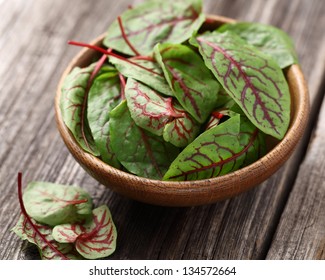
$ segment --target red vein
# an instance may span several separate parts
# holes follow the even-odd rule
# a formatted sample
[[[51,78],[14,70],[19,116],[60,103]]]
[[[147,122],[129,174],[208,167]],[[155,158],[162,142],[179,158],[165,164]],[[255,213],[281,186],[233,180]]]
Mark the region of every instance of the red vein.
[[[243,91],[242,92],[241,96],[242,100],[241,101],[247,111],[245,104],[243,100],[244,98],[245,100],[246,88],[250,88],[255,97],[254,109],[258,104],[263,109],[265,119],[269,122],[269,123],[275,131],[277,131],[276,127],[266,107],[266,105],[261,98],[258,93],[258,89],[253,85],[250,79],[245,73],[242,66],[229,54],[228,55],[227,51],[215,44],[202,38],[198,38],[197,40],[202,43],[203,42],[210,46],[213,50],[211,54],[211,58],[214,57],[215,52],[218,52],[222,54],[230,63],[230,65],[234,65],[237,69],[238,70],[238,74],[242,77],[245,82],[245,86]],[[228,76],[224,76],[224,80],[226,77]],[[256,120],[257,120],[256,116],[254,116]],[[254,113],[254,115],[256,110],[255,108]],[[214,69],[216,69],[214,65]]]
[[[131,43],[128,38],[125,32],[125,31],[122,21],[121,16],[118,16],[117,21],[118,19],[118,22],[122,35],[123,38],[126,43],[134,53],[135,55],[140,56],[140,54]]]
[[[170,177],[170,179],[173,179],[178,178],[183,176],[187,177],[188,175],[211,169],[215,169],[217,167],[221,166],[221,169],[227,163],[234,161],[242,155],[248,151],[248,150],[253,144],[258,134],[258,129],[256,129],[253,133],[252,137],[249,142],[240,152],[236,153],[235,153],[230,157],[224,160],[222,160],[218,162],[214,162],[209,158],[208,158],[212,163],[206,166],[202,166],[202,167],[187,171],[182,171],[181,174],[175,175]],[[207,155],[202,154],[198,151],[197,153],[202,156],[204,155],[206,157]],[[208,144],[217,144],[215,143],[205,143]],[[232,153],[231,149],[230,152]],[[193,159],[188,159],[191,160]]]

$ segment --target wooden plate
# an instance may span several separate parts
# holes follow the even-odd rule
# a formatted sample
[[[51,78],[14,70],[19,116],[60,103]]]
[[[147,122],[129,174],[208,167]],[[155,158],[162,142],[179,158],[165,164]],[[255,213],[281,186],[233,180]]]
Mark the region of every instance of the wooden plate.
[[[190,206],[207,204],[230,198],[248,190],[264,181],[280,168],[292,153],[303,133],[306,126],[309,113],[309,98],[307,86],[302,71],[298,65],[293,65],[286,69],[285,73],[290,89],[292,108],[290,127],[285,136],[280,142],[273,143],[268,149],[268,153],[257,161],[252,164],[237,171],[219,177],[203,180],[176,182],[168,182],[144,178],[133,175],[114,168],[106,164],[99,159],[83,151],[65,125],[62,118],[59,103],[61,95],[61,88],[63,81],[75,66],[83,67],[89,65],[93,57],[99,54],[94,51],[87,49],[82,49],[77,55],[69,64],[63,74],[59,83],[55,100],[55,107],[57,126],[62,137],[66,145],[71,153],[77,161],[88,173],[102,184],[120,194],[139,201],[152,204],[168,206]],[[221,24],[235,21],[233,19],[217,16],[208,16],[203,28],[212,30]],[[92,44],[100,45],[104,36],[104,34],[93,41]]]

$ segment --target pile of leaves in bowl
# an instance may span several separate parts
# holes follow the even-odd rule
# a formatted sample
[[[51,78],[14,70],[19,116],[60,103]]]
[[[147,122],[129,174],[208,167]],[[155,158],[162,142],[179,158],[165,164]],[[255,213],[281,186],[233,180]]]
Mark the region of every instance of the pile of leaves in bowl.
[[[102,47],[71,41],[70,44],[92,48],[103,54],[101,58],[84,68],[75,67],[64,80],[60,102],[61,113],[65,123],[82,149],[111,166],[139,176],[153,179],[178,181],[204,179],[226,174],[251,164],[266,153],[265,136],[281,140],[287,131],[290,121],[290,93],[283,69],[298,61],[292,41],[286,33],[272,26],[256,23],[241,22],[224,24],[212,31],[201,32],[202,24],[210,20],[202,13],[202,0],[150,0],[127,10],[114,21],[108,29]]]

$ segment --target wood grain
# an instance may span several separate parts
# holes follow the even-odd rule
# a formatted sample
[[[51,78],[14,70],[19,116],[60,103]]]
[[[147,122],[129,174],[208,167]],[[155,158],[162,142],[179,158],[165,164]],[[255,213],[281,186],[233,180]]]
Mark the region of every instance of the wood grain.
[[[113,193],[88,176],[71,156],[60,137],[55,124],[53,104],[57,83],[64,68],[78,50],[65,44],[67,40],[89,41],[105,31],[109,23],[130,4],[137,1],[120,0],[111,5],[111,1],[99,0],[95,1],[79,0],[63,1],[12,0],[0,2],[0,62],[0,140],[0,259],[38,259],[37,249],[24,243],[10,231],[17,220],[19,213],[16,191],[16,178],[18,170],[24,173],[24,183],[34,180],[40,180],[79,185],[89,191],[97,205],[106,204],[110,207],[119,235],[117,250],[111,257],[117,259],[262,259],[267,258],[324,259],[324,221],[321,217],[324,213],[324,189],[321,184],[324,180],[323,173],[324,153],[321,147],[320,137],[313,136],[308,151],[309,137],[318,118],[319,108],[324,95],[325,65],[325,34],[323,30],[325,23],[325,6],[323,0],[270,0],[266,1],[252,0],[205,0],[205,10],[213,14],[218,14],[243,20],[271,23],[287,31],[294,39],[304,73],[309,84],[312,111],[308,131],[290,161],[268,180],[256,188],[235,198],[211,205],[187,208],[157,207],[133,201]],[[319,117],[319,123],[325,121],[324,112]],[[295,237],[290,236],[294,229]]]
[[[318,125],[310,144],[306,157],[302,163],[293,189],[281,218],[277,231],[267,256],[268,259],[325,259],[325,164],[325,125],[324,121],[325,117],[325,103],[323,103]]]

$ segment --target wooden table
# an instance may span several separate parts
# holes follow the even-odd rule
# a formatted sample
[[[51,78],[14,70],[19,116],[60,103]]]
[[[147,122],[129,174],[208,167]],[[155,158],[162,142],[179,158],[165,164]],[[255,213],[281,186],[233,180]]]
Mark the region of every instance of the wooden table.
[[[129,5],[142,1],[121,0],[117,1],[61,0],[42,1],[38,0],[0,0],[0,202],[0,259],[39,259],[37,249],[20,240],[11,230],[18,218],[20,212],[16,192],[17,171],[22,171],[24,183],[35,180],[79,185],[91,193],[96,205],[107,204],[110,208],[118,230],[117,251],[109,258],[114,259],[325,259],[325,104],[322,104],[325,88],[325,2],[321,0],[232,0],[205,0],[205,11],[211,14],[218,14],[246,21],[254,21],[272,24],[287,31],[295,42],[302,68],[309,86],[311,102],[311,114],[308,128],[297,150],[287,163],[271,178],[250,191],[232,199],[211,205],[188,208],[170,208],[153,206],[133,201],[114,193],[100,185],[79,166],[68,152],[56,128],[53,103],[57,84],[60,76],[67,63],[80,49],[66,45],[67,40],[72,39],[87,42],[106,30],[107,26]]]

